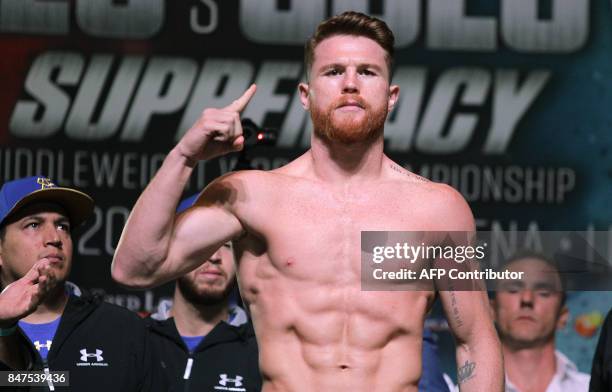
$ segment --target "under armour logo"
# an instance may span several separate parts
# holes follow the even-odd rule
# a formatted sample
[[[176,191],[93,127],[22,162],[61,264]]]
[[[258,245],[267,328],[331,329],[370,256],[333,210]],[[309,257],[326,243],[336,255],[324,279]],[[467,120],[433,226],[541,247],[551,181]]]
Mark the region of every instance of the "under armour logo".
[[[219,375],[220,377],[219,384],[223,386],[227,386],[227,383],[233,383],[235,388],[236,387],[241,387],[243,378],[242,376],[238,375],[234,378],[228,378],[227,374],[221,374]]]
[[[52,181],[48,178],[39,177],[38,179],[37,177],[37,183],[41,185],[41,189],[51,188],[55,187],[55,184],[51,182]]]
[[[42,348],[46,348],[50,352],[52,341],[47,339],[46,344],[41,344],[38,340],[34,342],[35,349],[36,348],[39,352],[41,349]]]
[[[90,358],[95,357],[97,362],[99,362],[103,361],[103,359],[102,355],[103,351],[99,349],[96,349],[96,353],[87,353],[87,349],[81,349],[80,351],[81,355],[80,360],[81,358],[81,361],[87,362],[89,357]]]

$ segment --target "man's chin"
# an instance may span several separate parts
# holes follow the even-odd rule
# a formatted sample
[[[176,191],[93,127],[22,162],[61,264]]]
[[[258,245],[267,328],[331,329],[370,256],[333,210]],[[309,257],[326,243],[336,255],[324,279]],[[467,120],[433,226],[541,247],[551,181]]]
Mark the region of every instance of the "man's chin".
[[[319,136],[322,136],[330,141],[348,145],[366,143],[373,140],[380,132],[376,130],[368,129],[367,124],[363,124],[351,122],[352,123],[341,122],[343,123],[333,123],[331,128],[319,133]]]
[[[325,140],[346,145],[365,144],[372,141],[382,134],[387,113],[384,111],[374,112],[362,109],[348,110],[336,109],[325,113],[314,111],[311,113],[316,135]]]
[[[507,337],[507,341],[509,341],[513,347],[518,349],[529,348],[535,347],[541,345],[550,339],[545,336],[543,336],[539,333],[524,331],[524,333],[514,333]]]
[[[220,284],[207,284],[197,283],[191,280],[183,279],[179,279],[177,283],[180,290],[185,298],[190,302],[202,305],[215,305],[227,300],[233,288],[233,284],[229,283],[224,285]]]
[[[225,290],[206,290],[202,291],[198,291],[194,297],[192,297],[192,301],[202,305],[215,305],[223,302],[227,300],[228,296],[228,292]]]

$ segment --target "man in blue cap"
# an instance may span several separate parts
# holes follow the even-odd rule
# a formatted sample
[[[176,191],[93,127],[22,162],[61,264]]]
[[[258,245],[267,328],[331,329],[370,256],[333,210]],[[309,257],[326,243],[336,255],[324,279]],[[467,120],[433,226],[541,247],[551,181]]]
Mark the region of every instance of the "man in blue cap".
[[[130,311],[104,302],[98,298],[82,294],[78,287],[66,281],[72,265],[73,245],[70,231],[86,220],[93,211],[94,203],[91,197],[77,190],[56,186],[49,178],[39,176],[25,178],[5,183],[0,191],[0,281],[3,287],[2,302],[13,302],[13,312],[0,312],[0,333],[4,342],[12,335],[12,344],[18,344],[19,350],[28,353],[28,370],[69,371],[69,386],[74,390],[102,391],[115,390],[151,390],[151,382],[146,328],[143,321]],[[28,293],[33,293],[25,304],[20,304],[17,299]],[[51,381],[47,383],[48,390],[63,389]]]

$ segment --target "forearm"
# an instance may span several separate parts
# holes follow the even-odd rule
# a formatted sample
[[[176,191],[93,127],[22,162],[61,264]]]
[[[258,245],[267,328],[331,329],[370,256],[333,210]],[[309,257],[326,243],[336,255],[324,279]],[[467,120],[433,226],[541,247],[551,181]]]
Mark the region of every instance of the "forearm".
[[[483,391],[500,392],[504,390],[504,380],[503,359],[499,340],[492,326],[483,329],[479,329],[475,337],[468,342],[458,344],[456,352],[457,368],[457,381],[461,392],[478,391]]]
[[[131,212],[124,228],[114,256],[111,269],[113,278],[120,283],[133,286],[146,286],[153,273],[157,271],[167,256],[176,214],[175,212],[183,190],[186,185],[193,170],[194,164],[184,157],[176,147],[168,155],[159,170],[137,201]]]

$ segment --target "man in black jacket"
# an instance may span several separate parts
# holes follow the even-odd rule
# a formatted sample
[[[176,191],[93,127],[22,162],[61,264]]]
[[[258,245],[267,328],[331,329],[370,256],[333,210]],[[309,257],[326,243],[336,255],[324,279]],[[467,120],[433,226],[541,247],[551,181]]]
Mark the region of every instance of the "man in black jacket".
[[[35,298],[36,306],[27,307],[11,325],[6,325],[7,320],[2,320],[0,334],[12,336],[20,349],[30,354],[28,370],[69,371],[69,390],[82,391],[150,391],[153,387],[145,323],[134,314],[125,309],[103,302],[99,299],[82,294],[76,286],[66,282],[72,263],[72,249],[71,228],[83,222],[93,212],[93,200],[87,195],[74,189],[58,187],[45,177],[30,177],[5,183],[0,192],[0,279],[4,289],[14,282],[25,291],[36,285],[36,274],[52,276],[54,285],[43,290],[44,298]],[[48,390],[64,390],[50,381],[43,389]],[[31,273],[32,281],[22,280]],[[39,271],[31,272],[35,266]],[[4,292],[11,293],[11,287]]]
[[[233,303],[232,294],[236,284],[234,262],[231,247],[229,243],[220,248],[201,266],[177,280],[172,301],[161,301],[157,312],[148,319],[151,332],[151,338],[155,357],[160,359],[158,368],[153,369],[164,377],[164,391],[202,391],[229,390],[239,392],[259,391],[261,387],[261,379],[258,366],[258,351],[253,329],[244,310]],[[183,201],[179,207],[179,212],[191,205],[196,197],[192,197]]]

